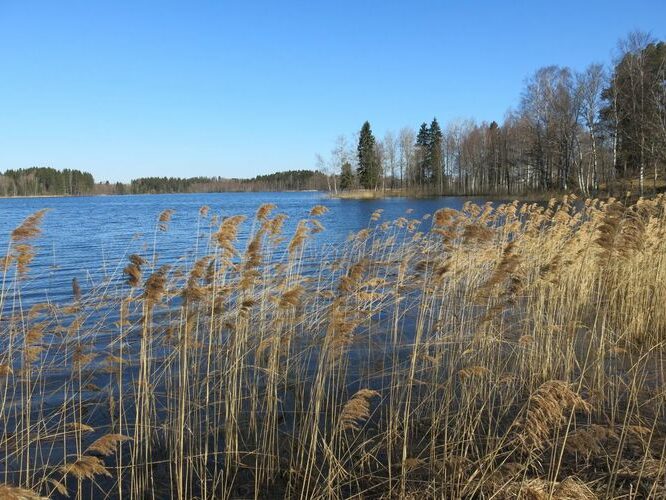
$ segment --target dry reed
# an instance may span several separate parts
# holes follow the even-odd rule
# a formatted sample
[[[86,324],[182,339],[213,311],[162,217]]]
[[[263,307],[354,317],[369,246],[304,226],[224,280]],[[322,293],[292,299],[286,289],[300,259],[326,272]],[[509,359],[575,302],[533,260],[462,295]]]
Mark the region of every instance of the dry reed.
[[[242,216],[206,219],[211,225],[208,243],[177,262],[157,266],[157,234],[167,230],[174,211],[166,210],[157,217],[152,262],[135,253],[110,286],[72,283],[72,303],[23,304],[22,290],[37,251],[31,242],[39,236],[44,210],[30,216],[12,232],[7,255],[1,258],[0,320],[0,465],[2,498],[74,497],[173,498],[286,498],[660,498],[666,494],[666,200],[661,196],[627,206],[615,200],[553,199],[546,207],[535,204],[465,205],[462,210],[440,209],[431,217],[386,219],[380,210],[372,214],[369,226],[334,248],[316,246],[325,228],[326,207],[316,206],[285,235],[287,217],[270,204],[259,207],[251,224]],[[198,219],[208,218],[209,207],[200,208]]]

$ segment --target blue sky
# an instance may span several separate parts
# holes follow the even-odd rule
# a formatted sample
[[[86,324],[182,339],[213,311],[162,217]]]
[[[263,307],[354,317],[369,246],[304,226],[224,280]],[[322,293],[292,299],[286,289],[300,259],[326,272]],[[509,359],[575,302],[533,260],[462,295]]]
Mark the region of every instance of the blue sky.
[[[88,170],[99,180],[126,181],[134,177],[155,175],[178,176],[213,175],[244,177],[286,169],[314,168],[315,153],[328,154],[338,133],[352,134],[367,118],[380,138],[387,129],[397,130],[406,125],[414,127],[436,115],[441,122],[459,118],[500,121],[508,108],[517,105],[524,79],[540,66],[559,64],[581,70],[590,62],[609,63],[618,39],[634,29],[648,31],[658,38],[666,39],[666,1],[440,1],[272,1],[52,1],[0,0],[0,170],[38,165]]]

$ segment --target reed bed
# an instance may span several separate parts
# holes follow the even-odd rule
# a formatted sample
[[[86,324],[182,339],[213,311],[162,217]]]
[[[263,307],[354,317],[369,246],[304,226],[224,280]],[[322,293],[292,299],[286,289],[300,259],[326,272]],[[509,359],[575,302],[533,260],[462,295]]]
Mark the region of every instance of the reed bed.
[[[335,249],[322,250],[316,241],[330,214],[317,205],[290,236],[282,233],[285,217],[272,205],[260,206],[253,221],[239,216],[219,219],[203,206],[196,226],[209,234],[195,259],[160,263],[158,243],[169,236],[170,209],[156,216],[153,248],[129,257],[122,276],[85,291],[74,281],[71,303],[23,306],[21,295],[46,211],[31,215],[12,233],[7,255],[0,258],[0,495],[4,498],[496,498],[662,498],[666,496],[666,369],[666,198],[641,199],[629,207],[615,200],[577,200],[571,196],[547,204],[466,205],[463,210],[441,209],[429,217],[385,221],[378,210],[366,228]],[[246,244],[239,246],[239,232],[250,233]]]

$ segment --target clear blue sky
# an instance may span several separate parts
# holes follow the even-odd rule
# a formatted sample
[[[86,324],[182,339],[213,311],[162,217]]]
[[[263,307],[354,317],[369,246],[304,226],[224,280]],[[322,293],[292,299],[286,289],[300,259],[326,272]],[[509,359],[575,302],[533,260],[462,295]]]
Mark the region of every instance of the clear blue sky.
[[[658,38],[666,39],[666,1],[440,1],[208,1],[56,1],[0,0],[0,170],[38,165],[88,170],[99,180],[125,181],[138,176],[160,175],[175,176],[214,175],[243,177],[287,169],[313,168],[315,152],[327,155],[337,134],[355,132],[367,118],[380,138],[386,130],[414,126],[437,115],[440,122],[469,117],[478,120],[501,120],[507,108],[517,105],[524,79],[538,67],[551,64],[568,65],[577,70],[592,62],[609,62],[618,39],[633,29],[649,31]]]

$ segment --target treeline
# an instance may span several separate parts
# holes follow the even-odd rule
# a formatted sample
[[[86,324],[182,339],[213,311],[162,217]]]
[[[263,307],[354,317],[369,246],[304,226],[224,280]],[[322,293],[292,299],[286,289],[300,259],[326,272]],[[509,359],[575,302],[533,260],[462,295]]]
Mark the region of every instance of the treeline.
[[[586,195],[626,189],[634,179],[640,194],[663,187],[666,162],[666,44],[637,31],[619,43],[619,53],[609,70],[598,64],[592,64],[579,74],[566,67],[550,66],[539,69],[527,80],[517,109],[508,111],[502,122],[476,123],[471,120],[456,120],[442,128],[436,119],[422,124],[417,132],[407,126],[397,133],[387,132],[382,140],[376,140],[368,122],[364,123],[356,140],[349,141],[343,136],[338,137],[328,161],[318,155],[318,168],[328,173],[335,188],[394,189],[398,188],[449,194],[516,194],[535,192],[576,190]]]
[[[321,172],[310,170],[292,170],[265,175],[261,175],[248,179],[227,179],[219,177],[202,177],[184,178],[162,177],[149,177],[132,180],[130,185],[124,189],[133,194],[162,193],[213,192],[290,191],[315,190],[327,190],[329,177]]]
[[[33,167],[24,169],[8,170],[0,174],[0,196],[36,196],[59,195],[77,195],[93,193],[95,184],[93,176],[89,173],[70,169],[58,170],[48,167]]]
[[[293,170],[258,176],[250,179],[228,179],[220,177],[198,177],[186,178],[164,177],[145,177],[132,180],[129,184],[104,182],[96,184],[92,174],[75,170],[65,169],[61,171],[47,167],[34,167],[26,169],[8,170],[0,175],[0,196],[24,196],[126,194],[188,193],[205,192],[238,192],[328,190],[330,178],[322,172],[310,170]]]

